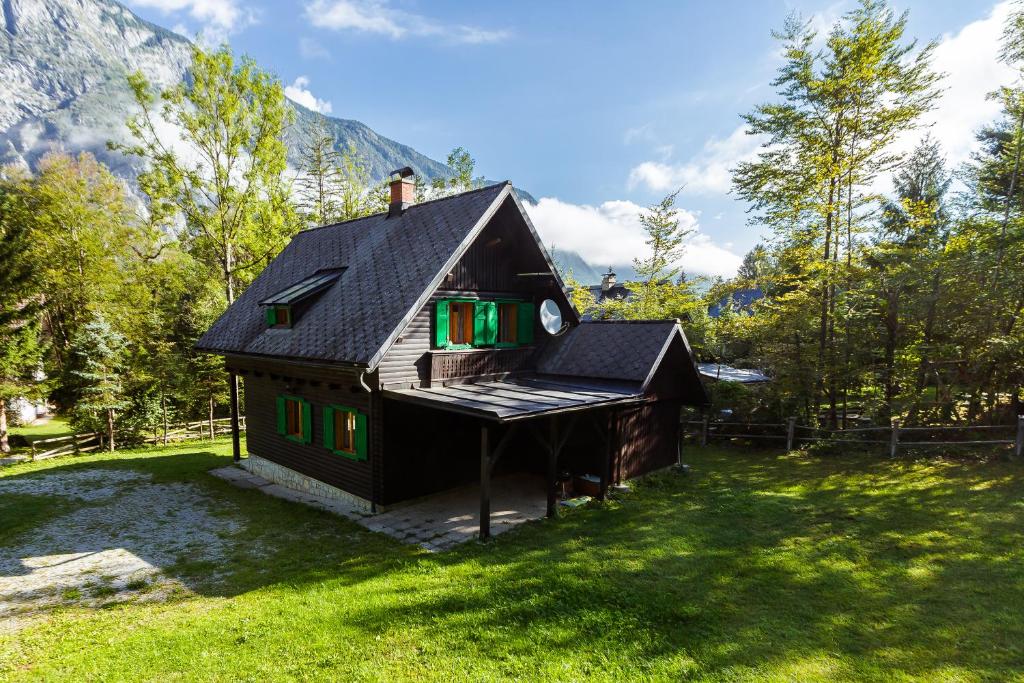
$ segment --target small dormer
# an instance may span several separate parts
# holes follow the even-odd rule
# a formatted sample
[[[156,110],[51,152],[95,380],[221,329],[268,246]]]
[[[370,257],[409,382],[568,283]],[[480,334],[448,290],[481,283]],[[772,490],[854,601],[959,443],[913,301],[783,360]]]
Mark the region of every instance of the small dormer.
[[[344,272],[345,268],[320,269],[314,274],[259,302],[260,306],[264,308],[267,328],[287,329],[293,327],[297,319],[312,300],[336,282]]]

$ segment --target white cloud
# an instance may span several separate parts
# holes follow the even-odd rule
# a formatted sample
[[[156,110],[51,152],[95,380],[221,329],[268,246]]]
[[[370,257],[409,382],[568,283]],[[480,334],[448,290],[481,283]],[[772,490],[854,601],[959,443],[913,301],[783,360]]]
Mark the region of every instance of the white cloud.
[[[333,111],[331,102],[316,98],[308,88],[310,82],[307,76],[300,76],[295,79],[293,83],[284,88],[284,93],[286,97],[311,110],[325,114],[329,114]]]
[[[454,43],[477,44],[500,42],[510,36],[507,30],[491,30],[473,26],[456,24],[443,24],[429,18],[392,7],[386,0],[314,0],[305,6],[305,16],[315,27],[339,30],[350,30],[383,35],[396,40],[411,36],[426,37],[437,37]]]
[[[762,142],[762,136],[748,136],[746,126],[739,126],[726,138],[711,137],[699,152],[685,163],[673,164],[663,159],[659,161],[646,161],[631,169],[627,185],[631,189],[643,185],[652,190],[662,192],[672,191],[681,186],[685,186],[685,192],[696,194],[723,194],[729,191],[731,182],[731,170],[737,163],[754,157]]]
[[[1001,110],[997,102],[986,99],[986,95],[1001,86],[1013,84],[1015,73],[1011,68],[998,61],[1002,32],[1013,3],[1006,0],[994,6],[987,17],[967,24],[956,35],[944,35],[935,52],[933,65],[936,70],[948,74],[942,83],[945,90],[935,110],[927,116],[933,136],[942,143],[948,162],[952,165],[965,161],[976,148],[975,132],[984,124],[995,120]],[[922,132],[918,130],[904,147],[908,148],[921,137]]]
[[[165,14],[187,12],[188,16],[202,26],[201,35],[203,42],[214,44],[226,41],[228,35],[256,22],[256,10],[240,6],[239,0],[129,0],[130,4],[139,7],[155,8]],[[177,34],[188,35],[184,24],[178,23],[174,30]]]
[[[538,205],[526,204],[526,208],[545,244],[569,251],[576,251],[588,262],[600,270],[610,265],[626,265],[635,257],[643,257],[647,252],[644,233],[637,217],[644,208],[630,201],[622,200],[607,201],[597,206],[571,204],[554,198],[540,198]],[[680,209],[679,216],[682,225],[697,229],[686,242],[686,250],[678,265],[687,273],[732,276],[742,261],[741,257],[714,243],[708,235],[700,231],[697,213]]]
[[[306,59],[329,59],[330,55],[329,51],[313,38],[303,37],[299,41],[299,51],[302,57]]]

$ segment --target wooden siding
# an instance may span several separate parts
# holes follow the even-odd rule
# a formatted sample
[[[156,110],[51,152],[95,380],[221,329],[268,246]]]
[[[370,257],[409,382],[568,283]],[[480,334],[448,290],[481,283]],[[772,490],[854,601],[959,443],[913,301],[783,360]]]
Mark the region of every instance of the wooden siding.
[[[294,366],[258,361],[253,362],[229,360],[229,366],[242,372],[247,425],[246,444],[249,452],[373,502],[379,492],[379,479],[375,480],[381,440],[380,427],[374,420],[370,396],[359,386],[357,373],[353,371]],[[368,460],[358,461],[330,452],[323,443],[323,407],[332,404],[352,407],[368,414]],[[311,403],[311,444],[297,443],[277,433],[276,396],[289,393]]]
[[[378,368],[380,383],[387,388],[428,387],[433,381],[504,372],[487,368],[515,365],[515,370],[533,369],[528,362],[521,364],[522,358],[507,355],[508,350],[470,350],[464,359],[455,359],[448,353],[435,365],[430,352],[435,338],[434,315],[437,300],[447,298],[520,299],[538,304],[547,297],[562,302],[564,317],[570,319],[569,308],[553,278],[537,277],[515,277],[519,273],[547,272],[547,267],[539,248],[533,240],[514,205],[505,205],[499,212],[446,277],[439,288],[413,317],[404,331],[382,358]],[[547,337],[534,316],[534,338],[538,344],[543,343]]]
[[[432,351],[429,355],[431,383],[436,383],[455,378],[494,375],[504,375],[523,371],[531,368],[530,362],[536,351],[534,345],[512,349],[481,349],[465,351]]]
[[[617,446],[612,465],[612,480],[618,482],[675,464],[678,459],[680,401],[664,400],[644,404],[634,408],[619,410],[614,426]]]

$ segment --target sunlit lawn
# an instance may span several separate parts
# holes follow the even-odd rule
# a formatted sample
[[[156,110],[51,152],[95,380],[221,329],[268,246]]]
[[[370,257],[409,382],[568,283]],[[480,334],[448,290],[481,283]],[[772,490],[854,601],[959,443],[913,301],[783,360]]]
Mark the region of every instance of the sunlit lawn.
[[[11,434],[22,435],[32,442],[44,439],[53,438],[70,435],[72,430],[66,418],[60,417],[53,417],[48,420],[35,423],[31,425],[13,427],[9,430]]]
[[[217,568],[184,563],[178,568],[194,591],[169,602],[99,608],[62,608],[19,632],[0,634],[0,679],[204,680],[601,679],[829,680],[852,679],[1005,680],[1024,676],[1024,463],[1004,459],[943,461],[854,456],[824,458],[734,449],[690,450],[691,476],[665,475],[652,479],[621,500],[511,532],[484,546],[474,544],[433,556],[364,530],[353,523],[250,491],[236,490],[208,476],[205,470],[228,463],[226,443],[161,451],[17,466],[0,477],[51,467],[132,467],[153,473],[160,481],[195,481],[246,522],[233,560]],[[68,511],[24,504],[24,512],[7,510],[7,520],[36,522]],[[12,539],[0,535],[0,553]]]

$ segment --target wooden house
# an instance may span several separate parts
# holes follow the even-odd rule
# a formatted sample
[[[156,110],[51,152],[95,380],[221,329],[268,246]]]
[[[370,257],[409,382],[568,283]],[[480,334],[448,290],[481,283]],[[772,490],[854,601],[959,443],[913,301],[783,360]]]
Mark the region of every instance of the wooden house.
[[[564,471],[599,475],[601,496],[610,483],[674,464],[678,457],[680,407],[706,404],[706,395],[685,336],[677,321],[582,322],[512,185],[504,183],[414,205],[411,172],[404,168],[391,184],[391,205],[385,213],[300,232],[198,342],[197,348],[224,356],[233,382],[243,376],[248,453],[247,468],[277,482],[347,499],[371,512],[399,502],[463,484],[479,482],[481,491],[480,537],[488,537],[491,475],[497,471],[531,471],[545,475],[549,515],[555,511],[557,477]]]

